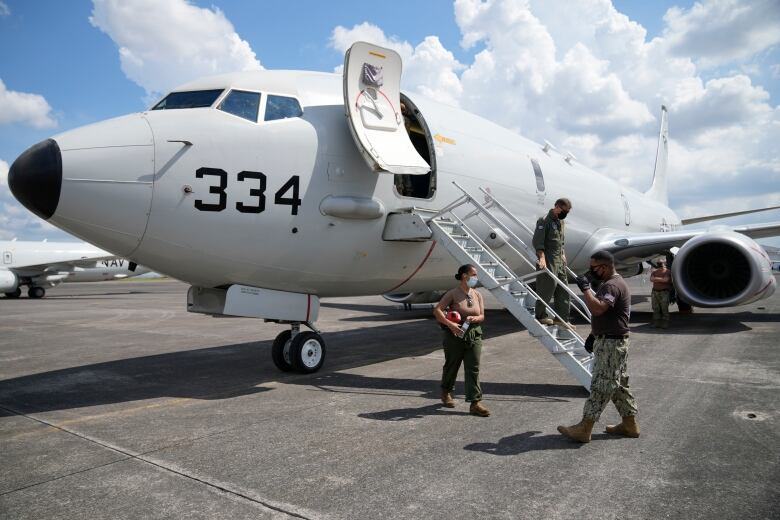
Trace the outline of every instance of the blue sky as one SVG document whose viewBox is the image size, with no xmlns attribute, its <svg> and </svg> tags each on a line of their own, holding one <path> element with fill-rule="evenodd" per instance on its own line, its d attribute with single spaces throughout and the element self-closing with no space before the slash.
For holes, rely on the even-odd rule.
<svg viewBox="0 0 780 520">
<path fill-rule="evenodd" d="M 480 3 L 471 0 L 379 3 L 318 1 L 258 2 L 218 0 L 189 2 L 194 9 L 177 11 L 197 25 L 199 17 L 216 13 L 226 32 L 237 34 L 263 68 L 332 70 L 341 63 L 348 40 L 372 36 L 398 48 L 407 64 L 406 89 L 438 95 L 537 140 L 549 139 L 572 150 L 582 162 L 641 190 L 650 180 L 660 102 L 669 105 L 673 144 L 669 170 L 681 181 L 670 193 L 672 206 L 683 216 L 780 204 L 780 153 L 778 149 L 780 78 L 780 37 L 780 4 L 770 0 L 741 2 L 741 15 L 726 0 L 686 1 L 593 1 L 567 4 L 532 0 Z M 70 128 L 142 109 L 162 90 L 153 69 L 182 57 L 155 39 L 168 30 L 195 46 L 220 34 L 194 35 L 178 20 L 165 20 L 164 0 L 29 1 L 0 0 L 0 76 L 5 92 L 41 97 L 48 107 L 31 108 L 28 114 L 0 117 L 0 160 L 8 165 L 31 144 Z M 64 234 L 19 211 L 5 185 L 0 184 L 0 238 L 64 238 Z M 147 61 L 132 74 L 123 69 L 118 50 L 124 46 Z M 484 73 L 484 57 L 516 74 L 503 83 Z M 173 85 L 189 80 L 198 71 L 172 65 Z M 780 220 L 780 213 L 773 212 L 741 221 Z M 566 94 L 569 86 L 579 87 L 580 100 Z M 433 67 L 423 59 L 431 53 L 439 57 Z M 185 0 L 168 0 L 170 6 L 181 8 Z M 506 99 L 523 101 L 506 110 Z M 103 11 L 91 22 L 97 4 Z"/>
</svg>

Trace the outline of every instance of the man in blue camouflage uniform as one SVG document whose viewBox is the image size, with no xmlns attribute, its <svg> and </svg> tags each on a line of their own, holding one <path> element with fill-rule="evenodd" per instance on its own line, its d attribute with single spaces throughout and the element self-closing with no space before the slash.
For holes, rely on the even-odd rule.
<svg viewBox="0 0 780 520">
<path fill-rule="evenodd" d="M 607 433 L 636 438 L 641 433 L 635 418 L 638 409 L 636 401 L 628 386 L 627 359 L 629 344 L 630 292 L 624 280 L 615 270 L 613 257 L 608 251 L 600 251 L 591 256 L 589 275 L 577 277 L 577 284 L 583 292 L 585 302 L 592 315 L 592 333 L 595 337 L 594 350 L 595 360 L 593 367 L 590 395 L 585 404 L 581 422 L 571 426 L 558 426 L 558 431 L 565 436 L 581 443 L 590 442 L 593 426 L 611 399 L 623 419 L 620 425 L 606 426 Z M 591 281 L 601 281 L 595 294 L 590 286 Z"/>
<path fill-rule="evenodd" d="M 568 284 L 568 279 L 566 271 L 565 240 L 565 229 L 564 220 L 572 208 L 571 202 L 564 197 L 556 201 L 554 206 L 545 217 L 538 219 L 532 241 L 532 245 L 536 251 L 538 268 L 542 269 L 548 268 L 554 276 L 561 280 L 564 284 Z M 540 298 L 536 303 L 535 312 L 536 319 L 543 325 L 562 325 L 569 328 L 575 328 L 569 323 L 570 303 L 570 297 L 568 292 L 546 273 L 538 276 L 536 283 L 536 291 Z M 548 315 L 547 309 L 544 303 L 550 304 L 551 300 L 553 309 L 560 319 L 554 319 Z"/>
</svg>

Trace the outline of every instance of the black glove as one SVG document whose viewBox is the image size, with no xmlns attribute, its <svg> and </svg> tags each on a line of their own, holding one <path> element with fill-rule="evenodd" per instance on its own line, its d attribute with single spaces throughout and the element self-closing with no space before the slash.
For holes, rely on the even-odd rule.
<svg viewBox="0 0 780 520">
<path fill-rule="evenodd" d="M 578 287 L 583 293 L 591 288 L 590 281 L 585 275 L 581 275 L 576 277 L 575 282 L 576 283 Z"/>
<path fill-rule="evenodd" d="M 585 350 L 589 353 L 593 352 L 595 340 L 595 336 L 591 333 L 586 339 L 584 345 Z"/>
</svg>

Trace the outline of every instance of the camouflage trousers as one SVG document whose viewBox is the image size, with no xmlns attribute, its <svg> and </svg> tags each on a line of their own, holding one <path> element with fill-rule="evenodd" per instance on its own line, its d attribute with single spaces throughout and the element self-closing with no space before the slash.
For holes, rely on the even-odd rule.
<svg viewBox="0 0 780 520">
<path fill-rule="evenodd" d="M 657 290 L 653 290 L 651 293 L 651 301 L 653 313 L 653 321 L 663 320 L 668 321 L 669 319 L 670 291 L 666 290 L 661 291 Z"/>
<path fill-rule="evenodd" d="M 629 390 L 627 370 L 627 358 L 629 343 L 629 339 L 609 339 L 602 337 L 596 337 L 594 348 L 595 362 L 593 368 L 590 395 L 584 406 L 583 417 L 597 422 L 607 404 L 611 399 L 621 417 L 636 415 L 638 410 L 636 400 Z"/>
<path fill-rule="evenodd" d="M 556 313 L 565 321 L 569 321 L 570 307 L 570 295 L 563 287 L 555 282 L 547 273 L 538 276 L 536 284 L 536 291 L 542 301 L 549 303 L 553 300 L 551 306 Z M 567 285 L 568 279 L 565 267 L 562 262 L 551 262 L 548 266 L 549 270 Z M 541 301 L 537 301 L 535 307 L 535 315 L 537 319 L 548 317 L 553 318 L 549 315 L 545 306 Z"/>
</svg>

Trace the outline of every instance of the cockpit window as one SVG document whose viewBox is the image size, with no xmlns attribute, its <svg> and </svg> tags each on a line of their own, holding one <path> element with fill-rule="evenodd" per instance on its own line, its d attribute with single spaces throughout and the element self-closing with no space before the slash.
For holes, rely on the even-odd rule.
<svg viewBox="0 0 780 520">
<path fill-rule="evenodd" d="M 290 97 L 272 95 L 268 95 L 267 98 L 265 116 L 265 121 L 277 120 L 287 118 L 300 117 L 303 113 L 300 105 L 297 99 Z"/>
<path fill-rule="evenodd" d="M 210 107 L 223 91 L 221 88 L 214 90 L 208 90 L 181 92 L 172 92 L 152 108 L 152 110 L 181 109 Z"/>
<path fill-rule="evenodd" d="M 259 108 L 261 95 L 260 93 L 237 90 L 233 90 L 224 99 L 217 108 L 223 111 L 243 118 L 253 122 L 257 122 Z"/>
</svg>

